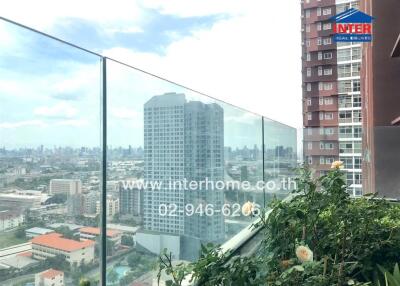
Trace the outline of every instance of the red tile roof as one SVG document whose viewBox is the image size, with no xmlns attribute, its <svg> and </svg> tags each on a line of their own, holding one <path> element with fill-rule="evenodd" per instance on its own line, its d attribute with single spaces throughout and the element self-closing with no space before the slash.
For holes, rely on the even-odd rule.
<svg viewBox="0 0 400 286">
<path fill-rule="evenodd" d="M 56 270 L 51 268 L 52 269 L 49 269 L 41 273 L 40 275 L 42 278 L 51 279 L 55 277 L 60 275 L 64 275 L 64 272 Z"/>
<path fill-rule="evenodd" d="M 82 233 L 85 233 L 93 235 L 100 235 L 100 228 L 92 227 L 84 227 L 80 229 L 81 234 Z M 107 229 L 107 233 L 106 231 L 108 237 L 112 237 L 114 236 L 123 233 L 120 231 L 111 229 Z"/>
<path fill-rule="evenodd" d="M 40 235 L 36 237 L 31 240 L 32 244 L 40 245 L 43 246 L 60 250 L 68 252 L 72 252 L 81 249 L 91 246 L 92 246 L 96 243 L 95 242 L 90 240 L 82 241 L 76 241 L 71 239 L 67 239 L 62 237 L 62 234 L 56 233 L 50 233 L 48 234 Z"/>
</svg>

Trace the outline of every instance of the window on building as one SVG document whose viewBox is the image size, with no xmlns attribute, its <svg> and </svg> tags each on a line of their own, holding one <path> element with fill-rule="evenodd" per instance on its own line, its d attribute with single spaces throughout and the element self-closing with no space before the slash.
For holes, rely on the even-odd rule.
<svg viewBox="0 0 400 286">
<path fill-rule="evenodd" d="M 337 50 L 337 61 L 339 62 L 346 61 L 350 61 L 351 59 L 351 49 L 341 49 Z"/>
<path fill-rule="evenodd" d="M 324 101 L 322 97 L 320 97 L 319 100 L 319 105 L 323 105 L 324 103 Z"/>
<path fill-rule="evenodd" d="M 309 33 L 311 28 L 310 29 L 310 24 L 306 24 L 306 32 Z"/>
<path fill-rule="evenodd" d="M 333 116 L 334 117 L 332 112 L 326 112 L 325 115 L 325 120 L 333 120 Z"/>
<path fill-rule="evenodd" d="M 323 90 L 323 82 L 319 82 L 318 87 L 320 92 L 321 91 Z"/>
<path fill-rule="evenodd" d="M 361 138 L 362 136 L 362 128 L 360 127 L 354 127 L 354 138 Z"/>
<path fill-rule="evenodd" d="M 361 158 L 356 158 L 358 157 L 354 158 L 354 169 L 359 169 L 363 168 L 360 166 L 362 166 L 362 162 Z"/>
<path fill-rule="evenodd" d="M 312 150 L 312 142 L 308 142 L 307 147 L 308 145 L 308 150 Z"/>
<path fill-rule="evenodd" d="M 322 66 L 319 66 L 318 69 L 318 76 L 322 76 L 323 72 L 323 70 Z"/>
<path fill-rule="evenodd" d="M 306 54 L 306 59 L 307 61 L 311 61 L 311 54 L 309 53 Z"/>
<path fill-rule="evenodd" d="M 319 37 L 317 40 L 317 45 L 321 45 L 322 43 L 322 38 Z"/>
<path fill-rule="evenodd" d="M 310 47 L 311 43 L 310 40 L 306 40 L 306 46 L 309 47 Z"/>
<path fill-rule="evenodd" d="M 321 9 L 319 6 L 317 9 L 317 16 L 321 16 Z"/>
<path fill-rule="evenodd" d="M 351 108 L 352 106 L 352 97 L 349 95 L 340 95 L 339 98 L 339 108 Z"/>
<path fill-rule="evenodd" d="M 305 12 L 306 16 L 306 18 L 310 18 L 311 12 L 308 8 Z"/>
<path fill-rule="evenodd" d="M 312 105 L 312 101 L 311 98 L 308 98 L 307 101 L 307 106 L 311 106 Z"/>
<path fill-rule="evenodd" d="M 352 49 L 352 60 L 360 60 L 361 58 L 361 48 L 359 47 L 355 47 L 353 48 Z"/>
<path fill-rule="evenodd" d="M 359 142 L 354 142 L 353 145 L 354 150 L 352 151 L 355 153 L 362 153 L 362 143 L 358 141 Z"/>
<path fill-rule="evenodd" d="M 327 52 L 323 54 L 323 58 L 327 60 L 330 59 L 332 59 L 333 55 L 332 52 Z"/>
<path fill-rule="evenodd" d="M 324 23 L 323 26 L 323 30 L 328 30 L 332 28 L 331 23 Z"/>
<path fill-rule="evenodd" d="M 332 75 L 333 70 L 331 69 L 333 68 L 327 68 L 329 69 L 324 69 L 324 75 Z"/>
<path fill-rule="evenodd" d="M 351 123 L 352 121 L 352 112 L 350 111 L 339 111 L 339 123 Z"/>
<path fill-rule="evenodd" d="M 322 12 L 324 16 L 325 15 L 331 15 L 332 10 L 330 9 L 332 8 L 324 8 Z"/>
<path fill-rule="evenodd" d="M 338 77 L 342 78 L 343 77 L 350 77 L 351 75 L 351 64 L 342 64 L 338 65 Z"/>
<path fill-rule="evenodd" d="M 306 75 L 307 73 L 307 77 L 311 77 L 311 72 L 312 74 L 311 68 L 307 68 Z"/>
<path fill-rule="evenodd" d="M 357 123 L 362 122 L 362 114 L 360 110 L 357 110 L 353 112 L 353 121 Z"/>
<path fill-rule="evenodd" d="M 351 81 L 347 81 L 349 80 L 345 81 L 339 81 L 338 84 L 338 92 L 341 93 L 347 93 L 352 91 L 352 85 Z"/>
<path fill-rule="evenodd" d="M 357 94 L 353 95 L 353 107 L 361 107 L 361 96 L 360 94 Z"/>
<path fill-rule="evenodd" d="M 355 179 L 354 184 L 362 184 L 362 174 L 360 173 L 355 173 L 354 176 Z"/>
<path fill-rule="evenodd" d="M 321 31 L 321 22 L 318 22 L 317 25 L 317 30 L 320 31 Z"/>
<path fill-rule="evenodd" d="M 344 157 L 340 159 L 342 160 L 345 170 L 346 169 L 353 169 L 353 158 L 349 157 Z"/>
<path fill-rule="evenodd" d="M 329 37 L 323 39 L 323 44 L 326 45 L 330 45 L 332 42 L 331 38 Z"/>
<path fill-rule="evenodd" d="M 333 103 L 333 98 L 329 97 L 328 97 L 324 99 L 324 104 L 327 105 L 332 105 Z"/>
<path fill-rule="evenodd" d="M 311 166 L 312 162 L 312 158 L 313 157 L 309 156 L 307 158 L 308 165 L 309 163 Z"/>
<path fill-rule="evenodd" d="M 360 80 L 354 80 L 353 83 L 353 92 L 360 92 L 361 87 L 360 82 Z"/>
<path fill-rule="evenodd" d="M 324 114 L 325 113 L 321 112 L 319 114 L 319 119 L 322 120 L 324 119 Z"/>
<path fill-rule="evenodd" d="M 333 89 L 333 84 L 331 83 L 324 83 L 324 87 L 323 85 L 325 91 L 328 91 Z"/>
<path fill-rule="evenodd" d="M 352 76 L 360 76 L 361 64 L 359 63 L 353 63 L 352 66 Z"/>
<path fill-rule="evenodd" d="M 312 120 L 312 113 L 308 113 L 307 115 L 307 119 L 310 120 Z"/>
<path fill-rule="evenodd" d="M 322 60 L 322 57 L 323 53 L 322 52 L 318 52 L 318 60 Z"/>
<path fill-rule="evenodd" d="M 311 91 L 312 90 L 312 86 L 311 83 L 307 83 L 306 87 L 307 91 Z"/>
<path fill-rule="evenodd" d="M 352 136 L 352 127 L 347 126 L 345 127 L 344 128 L 343 126 L 339 128 L 339 137 L 342 138 L 351 138 Z"/>
</svg>

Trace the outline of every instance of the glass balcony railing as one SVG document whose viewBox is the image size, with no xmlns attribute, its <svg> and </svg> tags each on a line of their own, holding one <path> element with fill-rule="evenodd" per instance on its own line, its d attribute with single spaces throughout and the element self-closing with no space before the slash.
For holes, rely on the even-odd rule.
<svg viewBox="0 0 400 286">
<path fill-rule="evenodd" d="M 207 243 L 222 244 L 249 226 L 255 219 L 246 209 L 246 203 L 251 202 L 255 213 L 275 197 L 284 198 L 294 187 L 291 181 L 297 162 L 297 138 L 296 129 L 207 96 L 193 90 L 149 74 L 123 63 L 102 56 L 25 27 L 1 19 L 0 26 L 3 40 L 0 44 L 0 202 L 0 285 L 32 285 L 51 275 L 66 285 L 77 285 L 82 278 L 90 280 L 93 285 L 131 285 L 135 283 L 151 283 L 156 278 L 154 269 L 159 253 L 165 248 L 169 249 L 176 261 L 193 261 L 197 259 L 201 245 Z"/>
</svg>

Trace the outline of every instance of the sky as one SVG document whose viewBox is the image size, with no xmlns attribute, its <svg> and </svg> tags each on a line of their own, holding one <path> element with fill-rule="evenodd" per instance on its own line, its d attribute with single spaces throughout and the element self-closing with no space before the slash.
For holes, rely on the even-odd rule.
<svg viewBox="0 0 400 286">
<path fill-rule="evenodd" d="M 302 126 L 301 105 L 301 73 L 300 6 L 298 1 L 232 0 L 179 0 L 51 1 L 47 0 L 29 1 L 3 1 L 0 16 L 7 18 L 96 52 L 129 64 L 143 70 L 207 94 L 213 97 L 297 128 Z M 100 63 L 97 57 L 83 52 L 6 23 L 0 22 L 0 102 L 0 146 L 13 147 L 24 147 L 44 145 L 71 146 L 97 146 L 100 139 Z M 175 85 L 111 62 L 108 66 L 109 141 L 112 146 L 127 145 L 139 146 L 143 140 L 143 105 L 151 96 L 168 92 L 184 92 L 188 100 L 215 101 Z M 222 102 L 225 112 L 225 133 L 232 146 L 254 145 L 259 143 L 261 118 Z"/>
</svg>

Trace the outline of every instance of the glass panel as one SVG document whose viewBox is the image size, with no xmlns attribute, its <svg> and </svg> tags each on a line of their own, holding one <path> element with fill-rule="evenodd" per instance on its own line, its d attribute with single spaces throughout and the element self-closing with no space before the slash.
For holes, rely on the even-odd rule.
<svg viewBox="0 0 400 286">
<path fill-rule="evenodd" d="M 258 208 L 264 204 L 262 168 L 262 118 L 251 113 L 117 63 L 108 61 L 108 181 L 109 211 L 108 231 L 115 234 L 115 238 L 109 236 L 109 255 L 108 284 L 130 285 L 134 282 L 151 283 L 154 277 L 152 267 L 161 251 L 165 248 L 171 251 L 174 259 L 191 261 L 198 258 L 201 243 L 222 243 L 249 225 L 255 217 L 243 215 L 242 209 L 246 202 L 255 203 Z M 111 206 L 118 201 L 120 213 Z M 122 262 L 114 265 L 115 260 Z"/>
<path fill-rule="evenodd" d="M 71 285 L 78 285 L 80 277 L 98 278 L 99 247 L 96 243 L 96 236 L 85 236 L 81 229 L 91 227 L 98 231 L 98 205 L 101 157 L 100 101 L 101 97 L 100 88 L 101 78 L 99 57 L 72 47 L 22 28 L 0 21 L 1 40 L 0 45 L 0 189 L 0 285 L 23 285 L 19 283 L 35 283 L 35 274 L 39 280 L 53 273 L 56 281 L 65 280 Z M 52 268 L 61 272 L 46 271 Z"/>
<path fill-rule="evenodd" d="M 272 120 L 264 118 L 264 177 L 265 183 L 266 205 L 275 196 L 279 198 L 283 198 L 287 196 L 289 192 L 295 188 L 295 183 L 293 179 L 297 162 L 297 133 L 296 129 Z"/>
</svg>

